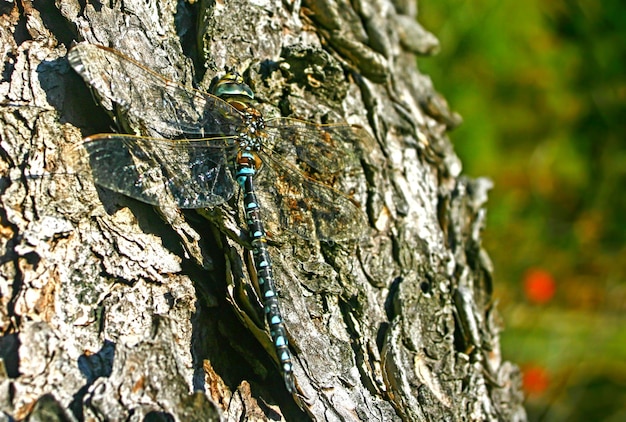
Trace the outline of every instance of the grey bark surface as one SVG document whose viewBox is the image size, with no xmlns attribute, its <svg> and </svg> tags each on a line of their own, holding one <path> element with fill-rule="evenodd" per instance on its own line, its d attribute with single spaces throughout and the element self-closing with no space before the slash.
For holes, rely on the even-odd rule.
<svg viewBox="0 0 626 422">
<path fill-rule="evenodd" d="M 3 420 L 301 420 L 393 421 L 525 420 L 518 367 L 502 358 L 498 339 L 502 326 L 492 296 L 492 267 L 480 239 L 490 181 L 466 179 L 446 133 L 459 122 L 417 66 L 416 56 L 436 52 L 437 40 L 417 24 L 414 2 L 311 0 L 303 2 L 255 1 L 198 2 L 113 0 L 108 2 L 5 2 L 0 9 L 0 41 L 3 67 L 0 91 L 0 413 Z M 369 225 L 354 242 L 320 243 L 287 235 L 277 236 L 270 247 L 294 361 L 298 394 L 290 395 L 283 386 L 264 319 L 237 199 L 202 214 L 158 209 L 95 186 L 89 178 L 72 175 L 62 151 L 88 135 L 134 125 L 115 114 L 114 104 L 97 104 L 83 81 L 71 70 L 65 57 L 73 41 L 109 45 L 178 83 L 206 88 L 212 78 L 232 66 L 246 76 L 265 115 L 285 115 L 320 122 L 348 122 L 366 127 L 372 136 L 349 146 L 359 157 L 362 170 L 341 177 L 336 188 L 346 191 L 367 215 Z M 261 204 L 271 212 L 271 197 Z M 273 183 L 260 175 L 259 185 Z"/>
</svg>

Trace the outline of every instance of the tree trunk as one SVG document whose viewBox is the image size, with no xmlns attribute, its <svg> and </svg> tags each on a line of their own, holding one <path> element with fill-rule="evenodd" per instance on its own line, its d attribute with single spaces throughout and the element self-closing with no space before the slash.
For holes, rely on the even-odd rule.
<svg viewBox="0 0 626 422">
<path fill-rule="evenodd" d="M 52 2 L 21 1 L 0 6 L 2 52 L 0 174 L 0 352 L 0 409 L 5 419 L 54 420 L 210 420 L 507 420 L 525 420 L 518 367 L 502 359 L 499 346 L 501 325 L 492 296 L 492 267 L 480 239 L 490 181 L 460 177 L 461 166 L 445 133 L 459 122 L 416 66 L 415 54 L 430 54 L 438 42 L 415 22 L 414 2 L 309 0 L 304 2 L 255 1 L 196 2 L 168 1 Z M 125 125 L 111 104 L 96 105 L 84 81 L 67 65 L 66 52 L 75 40 L 113 47 L 170 79 L 207 88 L 211 79 L 231 66 L 243 73 L 266 115 L 285 115 L 318 122 L 347 122 L 365 127 L 371 134 L 346 147 L 359 156 L 361 170 L 342 176 L 340 185 L 367 215 L 369 227 L 358 228 L 357 241 L 314 242 L 288 235 L 269 242 L 294 364 L 297 393 L 285 390 L 265 322 L 237 196 L 227 204 L 199 213 L 160 210 L 94 185 L 89 179 L 72 175 L 63 150 L 85 136 Z M 273 182 L 260 176 L 260 188 Z"/>
</svg>

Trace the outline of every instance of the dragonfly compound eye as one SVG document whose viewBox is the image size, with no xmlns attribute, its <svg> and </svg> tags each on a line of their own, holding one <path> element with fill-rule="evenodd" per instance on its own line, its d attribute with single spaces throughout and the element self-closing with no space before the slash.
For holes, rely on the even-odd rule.
<svg viewBox="0 0 626 422">
<path fill-rule="evenodd" d="M 235 72 L 229 72 L 222 77 L 216 82 L 211 91 L 212 94 L 223 99 L 225 99 L 233 97 L 250 100 L 254 99 L 254 94 L 250 87 L 246 84 L 241 76 Z"/>
</svg>

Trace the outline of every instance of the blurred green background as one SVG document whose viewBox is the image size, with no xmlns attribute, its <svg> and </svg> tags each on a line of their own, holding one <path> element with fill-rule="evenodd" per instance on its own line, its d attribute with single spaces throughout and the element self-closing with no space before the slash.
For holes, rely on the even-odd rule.
<svg viewBox="0 0 626 422">
<path fill-rule="evenodd" d="M 626 2 L 618 0 L 596 1 L 571 0 L 510 2 L 494 0 L 434 0 L 419 2 L 419 21 L 441 41 L 441 52 L 435 57 L 417 59 L 421 70 L 432 77 L 436 87 L 465 121 L 450 136 L 469 176 L 489 176 L 495 183 L 488 205 L 488 223 L 484 235 L 485 245 L 495 264 L 496 297 L 507 326 L 501 337 L 504 357 L 519 364 L 524 371 L 524 385 L 529 421 L 626 421 L 626 192 Z"/>
</svg>

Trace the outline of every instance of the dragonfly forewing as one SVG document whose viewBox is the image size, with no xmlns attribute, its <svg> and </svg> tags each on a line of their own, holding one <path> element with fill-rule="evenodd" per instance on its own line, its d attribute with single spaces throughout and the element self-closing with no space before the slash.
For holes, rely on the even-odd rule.
<svg viewBox="0 0 626 422">
<path fill-rule="evenodd" d="M 165 78 L 113 49 L 102 46 L 84 43 L 76 45 L 68 53 L 69 63 L 84 80 L 97 91 L 100 97 L 117 104 L 147 131 L 144 135 L 168 137 L 205 137 L 211 135 L 236 135 L 244 124 L 244 120 L 240 112 L 226 101 L 207 93 L 180 85 Z"/>
<path fill-rule="evenodd" d="M 277 143 L 277 150 L 286 144 L 295 149 L 298 158 L 320 174 L 334 174 L 358 166 L 358 159 L 349 146 L 359 142 L 363 136 L 369 136 L 365 130 L 359 126 L 347 124 L 318 124 L 291 118 L 277 118 L 266 121 L 266 131 L 273 137 L 280 139 Z"/>
</svg>

